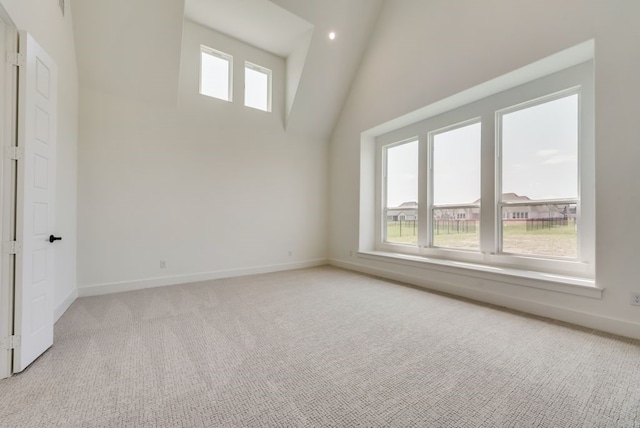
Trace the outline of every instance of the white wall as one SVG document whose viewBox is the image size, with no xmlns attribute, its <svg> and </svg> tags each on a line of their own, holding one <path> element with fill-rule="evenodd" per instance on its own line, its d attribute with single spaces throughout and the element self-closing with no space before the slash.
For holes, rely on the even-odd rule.
<svg viewBox="0 0 640 428">
<path fill-rule="evenodd" d="M 640 116 L 638 74 L 640 67 L 640 27 L 636 24 L 640 13 L 640 3 L 634 0 L 601 1 L 597 0 L 538 1 L 502 0 L 406 1 L 386 1 L 381 17 L 332 139 L 330 161 L 331 168 L 330 255 L 334 264 L 403 279 L 425 286 L 629 336 L 640 337 L 640 307 L 629 306 L 629 292 L 640 291 L 638 252 L 640 232 L 635 218 L 640 206 L 635 190 L 640 186 L 640 146 L 637 142 L 636 118 Z M 462 276 L 439 273 L 426 268 L 413 268 L 358 258 L 360 135 L 365 130 L 553 54 L 591 38 L 596 38 L 596 153 L 597 247 L 596 280 L 598 286 L 605 288 L 602 300 L 506 284 L 489 283 Z"/>
<path fill-rule="evenodd" d="M 184 4 L 184 0 L 77 0 L 74 4 L 74 25 L 80 82 L 83 88 L 88 86 L 123 96 L 158 104 L 174 105 L 177 98 L 177 88 Z"/>
<path fill-rule="evenodd" d="M 33 0 L 0 0 L 6 10 L 19 30 L 27 30 L 53 59 L 58 67 L 57 185 L 56 190 L 56 227 L 55 234 L 64 237 L 62 241 L 56 244 L 55 255 L 56 265 L 54 298 L 56 320 L 76 298 L 76 227 L 77 191 L 78 109 L 78 80 L 72 19 L 71 2 L 67 0 L 66 15 L 62 16 L 57 1 Z"/>
<path fill-rule="evenodd" d="M 147 97 L 108 91 L 83 80 L 81 87 L 79 197 L 79 287 L 81 296 L 92 294 L 318 264 L 326 260 L 327 247 L 328 163 L 328 141 L 318 141 L 313 135 L 293 134 L 284 130 L 284 60 L 187 21 L 184 26 L 178 107 L 150 102 Z M 234 55 L 234 102 L 230 103 L 199 95 L 199 49 L 201 43 Z M 273 69 L 273 114 L 243 107 L 243 65 L 245 60 Z M 160 260 L 166 260 L 167 269 L 160 269 Z M 157 87 L 159 91 L 176 89 Z"/>
</svg>

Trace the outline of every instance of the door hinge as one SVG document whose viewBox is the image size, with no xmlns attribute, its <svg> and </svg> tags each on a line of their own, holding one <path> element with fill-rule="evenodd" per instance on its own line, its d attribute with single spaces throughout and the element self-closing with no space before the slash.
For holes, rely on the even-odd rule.
<svg viewBox="0 0 640 428">
<path fill-rule="evenodd" d="M 24 54 L 13 52 L 8 52 L 6 56 L 6 60 L 10 65 L 19 66 L 24 66 L 25 64 L 25 58 Z"/>
<path fill-rule="evenodd" d="M 23 159 L 24 155 L 24 149 L 21 147 L 13 146 L 9 146 L 11 147 L 6 147 L 5 152 L 5 157 L 10 160 L 19 160 Z"/>
<path fill-rule="evenodd" d="M 5 244 L 5 252 L 8 254 L 17 254 L 21 252 L 22 248 L 22 246 L 20 242 L 16 241 L 7 241 Z"/>
<path fill-rule="evenodd" d="M 17 335 L 14 335 L 3 338 L 3 344 L 2 348 L 6 350 L 11 350 L 20 347 L 21 343 L 21 336 Z"/>
</svg>

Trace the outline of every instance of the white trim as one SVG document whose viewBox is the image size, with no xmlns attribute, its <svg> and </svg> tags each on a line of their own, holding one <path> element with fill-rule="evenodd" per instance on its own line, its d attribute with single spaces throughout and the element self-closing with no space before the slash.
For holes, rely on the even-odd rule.
<svg viewBox="0 0 640 428">
<path fill-rule="evenodd" d="M 362 259 L 368 259 L 373 261 L 443 272 L 450 274 L 464 276 L 477 280 L 482 280 L 541 289 L 599 299 L 602 298 L 603 289 L 595 285 L 594 280 L 564 275 L 559 275 L 498 266 L 442 259 L 438 259 L 425 257 L 376 251 L 371 252 L 358 252 L 358 257 Z"/>
<path fill-rule="evenodd" d="M 462 285 L 458 282 L 426 279 L 422 276 L 404 274 L 351 262 L 347 262 L 335 259 L 329 259 L 329 264 L 333 266 L 376 276 L 383 278 L 402 282 L 423 288 L 512 309 L 538 316 L 554 319 L 592 329 L 636 339 L 640 339 L 640 323 L 636 323 L 562 307 L 509 296 L 479 288 L 473 288 Z"/>
<path fill-rule="evenodd" d="M 56 306 L 54 310 L 54 323 L 58 321 L 60 317 L 64 314 L 71 305 L 78 297 L 78 290 L 74 289 L 60 302 Z"/>
<path fill-rule="evenodd" d="M 305 261 L 271 265 L 224 270 L 171 276 L 151 278 L 137 280 L 91 285 L 78 288 L 78 296 L 82 297 L 102 295 L 158 287 L 182 284 L 203 281 L 259 274 L 322 266 L 328 263 L 328 259 L 316 259 Z"/>
</svg>

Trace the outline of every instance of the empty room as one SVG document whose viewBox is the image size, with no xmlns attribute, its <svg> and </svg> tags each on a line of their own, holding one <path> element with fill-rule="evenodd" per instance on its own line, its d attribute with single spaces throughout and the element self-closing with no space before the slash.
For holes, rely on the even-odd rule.
<svg viewBox="0 0 640 428">
<path fill-rule="evenodd" d="M 640 427 L 640 167 L 640 148 L 635 123 L 640 115 L 640 1 L 629 0 L 1 0 L 0 125 L 4 157 L 0 165 L 0 427 Z"/>
</svg>

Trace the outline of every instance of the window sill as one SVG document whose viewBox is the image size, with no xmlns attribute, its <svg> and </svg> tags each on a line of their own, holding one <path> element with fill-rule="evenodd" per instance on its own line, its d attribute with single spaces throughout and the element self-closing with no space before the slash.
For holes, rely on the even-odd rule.
<svg viewBox="0 0 640 428">
<path fill-rule="evenodd" d="M 452 274 L 461 275 L 498 282 L 528 287 L 598 299 L 602 298 L 603 289 L 596 286 L 595 281 L 592 279 L 538 272 L 518 269 L 492 266 L 480 264 L 439 259 L 380 251 L 359 251 L 358 258 L 399 265 L 403 265 L 418 268 L 424 268 Z"/>
</svg>

